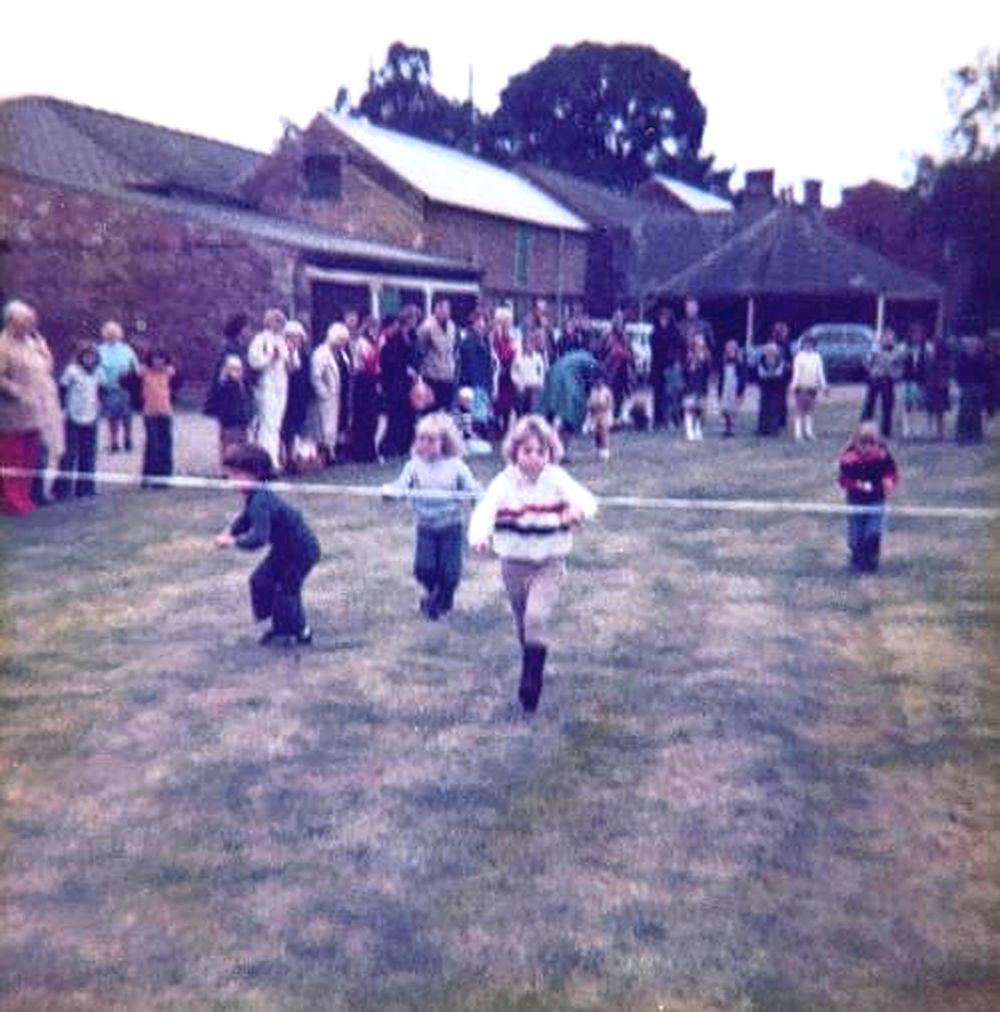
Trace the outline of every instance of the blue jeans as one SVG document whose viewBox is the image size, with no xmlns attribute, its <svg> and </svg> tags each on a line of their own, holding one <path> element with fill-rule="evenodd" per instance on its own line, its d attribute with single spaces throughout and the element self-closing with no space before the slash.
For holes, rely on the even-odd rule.
<svg viewBox="0 0 1000 1012">
<path fill-rule="evenodd" d="M 455 591 L 461 579 L 463 542 L 463 525 L 456 524 L 442 528 L 418 527 L 414 567 L 414 575 L 432 597 L 435 608 L 440 612 L 446 612 L 451 609 Z"/>
<path fill-rule="evenodd" d="M 852 513 L 848 518 L 848 529 L 847 538 L 851 556 L 851 567 L 858 571 L 872 572 L 878 569 L 881 537 L 884 529 L 885 512 L 883 507 L 876 512 L 864 512 Z"/>
</svg>

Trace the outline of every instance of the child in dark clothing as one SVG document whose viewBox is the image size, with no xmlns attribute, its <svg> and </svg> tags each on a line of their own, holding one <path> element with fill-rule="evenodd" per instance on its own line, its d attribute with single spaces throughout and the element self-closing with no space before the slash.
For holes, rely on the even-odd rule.
<svg viewBox="0 0 1000 1012">
<path fill-rule="evenodd" d="M 246 499 L 244 509 L 229 528 L 216 536 L 215 544 L 218 549 L 237 547 L 251 551 L 269 544 L 271 551 L 250 577 L 251 605 L 255 621 L 272 620 L 272 625 L 259 639 L 262 645 L 273 642 L 308 644 L 312 642 L 313 634 L 307 620 L 301 597 L 303 583 L 320 556 L 319 542 L 300 514 L 267 487 L 266 482 L 273 476 L 270 456 L 260 446 L 248 445 L 230 450 L 224 461 L 227 477 L 234 481 Z"/>
<path fill-rule="evenodd" d="M 874 572 L 878 569 L 881 539 L 884 527 L 884 504 L 887 496 L 899 481 L 899 475 L 893 458 L 881 437 L 877 424 L 871 420 L 860 424 L 855 436 L 839 458 L 839 484 L 847 492 L 847 503 L 866 509 L 851 512 L 848 519 L 848 544 L 851 554 L 851 568 L 857 572 Z"/>
<path fill-rule="evenodd" d="M 223 463 L 228 452 L 232 449 L 246 444 L 248 427 L 253 417 L 253 402 L 252 393 L 244 378 L 243 362 L 238 355 L 230 355 L 225 358 L 221 372 L 212 390 L 205 411 L 217 419 L 219 425 L 220 459 Z"/>
</svg>

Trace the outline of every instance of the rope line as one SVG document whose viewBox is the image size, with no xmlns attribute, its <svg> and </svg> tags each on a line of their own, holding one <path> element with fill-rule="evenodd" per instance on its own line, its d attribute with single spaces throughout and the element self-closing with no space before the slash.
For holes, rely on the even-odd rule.
<svg viewBox="0 0 1000 1012">
<path fill-rule="evenodd" d="M 894 516 L 940 519 L 989 520 L 1000 519 L 1000 509 L 989 507 L 910 505 L 859 505 L 812 501 L 623 496 L 594 496 L 602 507 L 616 509 L 733 512 L 740 513 L 790 513 L 846 516 L 886 511 Z M 436 490 L 394 490 L 388 495 L 382 486 L 273 480 L 266 484 L 275 491 L 309 495 L 388 499 L 392 500 L 431 499 L 473 501 L 478 497 L 472 492 Z M 95 484 L 137 486 L 144 482 L 168 488 L 224 491 L 233 492 L 234 484 L 225 478 L 177 475 L 145 478 L 136 474 L 103 471 L 92 474 Z M 5 467 L 0 469 L 0 477 L 34 478 L 47 476 L 72 482 L 79 476 L 74 472 L 51 471 Z"/>
</svg>

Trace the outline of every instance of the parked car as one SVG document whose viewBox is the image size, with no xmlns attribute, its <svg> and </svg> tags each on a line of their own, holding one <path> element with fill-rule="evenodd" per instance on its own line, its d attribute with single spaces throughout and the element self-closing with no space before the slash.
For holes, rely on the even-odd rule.
<svg viewBox="0 0 1000 1012">
<path fill-rule="evenodd" d="M 793 346 L 797 350 L 803 338 L 809 335 L 816 340 L 817 349 L 822 358 L 827 379 L 832 382 L 837 380 L 858 381 L 866 379 L 868 358 L 877 346 L 876 331 L 871 327 L 863 324 L 847 323 L 819 323 L 807 328 Z"/>
</svg>

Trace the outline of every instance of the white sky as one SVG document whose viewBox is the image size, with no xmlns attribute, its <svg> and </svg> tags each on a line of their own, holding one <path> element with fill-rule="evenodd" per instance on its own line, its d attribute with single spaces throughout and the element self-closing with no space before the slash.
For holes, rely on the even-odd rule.
<svg viewBox="0 0 1000 1012">
<path fill-rule="evenodd" d="M 840 188 L 875 178 L 898 184 L 909 182 L 915 154 L 941 152 L 944 134 L 953 121 L 946 96 L 949 72 L 1000 41 L 1000 4 L 979 0 L 841 0 L 837 4 L 787 0 L 684 0 L 598 0 L 593 4 L 513 0 L 498 2 L 285 0 L 230 2 L 208 0 L 17 0 L 6 10 L 7 43 L 0 65 L 0 96 L 47 94 L 268 151 L 285 116 L 303 126 L 346 85 L 354 103 L 366 89 L 369 61 L 380 67 L 393 40 L 430 50 L 435 88 L 453 98 L 468 94 L 470 63 L 474 68 L 474 99 L 481 109 L 492 111 L 508 78 L 543 58 L 553 46 L 584 40 L 649 44 L 684 65 L 709 116 L 702 152 L 716 154 L 718 167 L 736 166 L 733 187 L 741 187 L 746 169 L 774 167 L 778 185 L 799 185 L 807 176 L 824 180 L 824 202 L 838 203 Z"/>
</svg>

